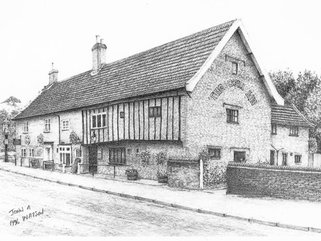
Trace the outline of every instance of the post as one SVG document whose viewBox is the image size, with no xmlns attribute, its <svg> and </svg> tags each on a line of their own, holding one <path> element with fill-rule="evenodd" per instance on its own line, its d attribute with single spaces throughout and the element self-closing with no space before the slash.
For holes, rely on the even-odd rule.
<svg viewBox="0 0 321 241">
<path fill-rule="evenodd" d="M 116 171 L 116 165 L 114 165 L 114 177 L 115 179 Z"/>
<path fill-rule="evenodd" d="M 80 162 L 78 162 L 77 165 L 77 174 L 80 174 Z"/>
<path fill-rule="evenodd" d="M 5 146 L 5 157 L 4 162 L 8 162 L 8 133 L 5 133 L 5 138 L 4 142 Z"/>
<path fill-rule="evenodd" d="M 204 160 L 200 159 L 200 189 L 203 189 L 203 161 Z"/>
<path fill-rule="evenodd" d="M 65 164 L 63 162 L 62 167 L 62 172 L 65 173 Z"/>
</svg>

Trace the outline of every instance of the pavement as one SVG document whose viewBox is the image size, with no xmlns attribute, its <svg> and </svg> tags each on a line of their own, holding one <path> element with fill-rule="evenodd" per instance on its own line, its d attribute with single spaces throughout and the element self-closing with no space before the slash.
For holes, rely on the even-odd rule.
<svg viewBox="0 0 321 241">
<path fill-rule="evenodd" d="M 186 210 L 194 212 L 210 214 L 223 217 L 241 220 L 248 222 L 299 230 L 316 232 L 321 233 L 321 223 L 318 218 L 321 217 L 321 203 L 308 201 L 296 200 L 287 200 L 265 197 L 246 197 L 234 195 L 226 195 L 226 189 L 208 191 L 196 190 L 186 190 L 171 188 L 166 185 L 147 180 L 133 181 L 126 181 L 123 179 L 102 178 L 102 176 L 80 175 L 16 166 L 12 163 L 5 163 L 0 160 L 0 171 L 5 171 L 24 175 L 69 186 L 76 186 L 80 188 L 104 193 L 163 205 Z"/>
</svg>

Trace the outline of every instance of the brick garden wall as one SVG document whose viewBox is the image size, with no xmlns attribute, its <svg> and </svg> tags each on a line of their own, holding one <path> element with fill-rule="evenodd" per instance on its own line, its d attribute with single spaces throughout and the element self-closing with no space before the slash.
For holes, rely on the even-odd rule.
<svg viewBox="0 0 321 241">
<path fill-rule="evenodd" d="M 268 196 L 287 199 L 296 199 L 317 201 L 321 201 L 321 169 L 275 166 L 262 166 L 250 164 L 245 164 L 229 163 L 227 170 L 227 194 L 233 194 L 253 196 Z"/>
</svg>

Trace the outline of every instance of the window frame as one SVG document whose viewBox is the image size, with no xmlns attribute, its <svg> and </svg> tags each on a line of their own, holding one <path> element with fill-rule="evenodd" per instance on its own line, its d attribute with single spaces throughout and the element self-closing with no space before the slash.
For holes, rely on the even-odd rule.
<svg viewBox="0 0 321 241">
<path fill-rule="evenodd" d="M 51 122 L 49 117 L 48 119 L 44 119 L 44 133 L 49 133 L 51 130 Z"/>
<path fill-rule="evenodd" d="M 150 106 L 148 110 L 148 114 L 149 118 L 157 118 L 162 116 L 161 106 Z"/>
<path fill-rule="evenodd" d="M 220 160 L 222 157 L 221 149 L 223 148 L 217 147 L 209 147 L 207 148 L 208 150 L 208 154 L 210 159 L 213 160 Z M 210 151 L 213 151 L 213 155 L 209 154 L 212 152 Z M 219 155 L 216 155 L 217 154 Z"/>
<path fill-rule="evenodd" d="M 237 75 L 238 74 L 239 66 L 238 62 L 234 61 L 231 61 L 232 65 L 232 73 L 233 75 Z"/>
<path fill-rule="evenodd" d="M 237 109 L 226 108 L 226 122 L 230 124 L 239 124 L 239 110 Z M 236 115 L 233 114 L 236 113 Z M 236 118 L 236 122 L 235 120 Z"/>
<path fill-rule="evenodd" d="M 271 134 L 273 135 L 277 135 L 277 124 L 273 123 L 271 125 Z"/>
<path fill-rule="evenodd" d="M 289 131 L 289 136 L 291 136 L 298 137 L 299 135 L 299 127 L 297 126 L 290 126 Z"/>
<path fill-rule="evenodd" d="M 294 163 L 297 165 L 301 165 L 302 163 L 302 155 L 300 154 L 295 154 L 294 159 Z M 297 161 L 297 158 L 299 158 L 299 161 Z"/>
<path fill-rule="evenodd" d="M 34 157 L 34 148 L 29 148 L 28 155 L 28 157 Z"/>
<path fill-rule="evenodd" d="M 27 157 L 27 153 L 26 148 L 21 148 L 21 157 Z"/>
<path fill-rule="evenodd" d="M 127 160 L 126 159 L 126 148 L 124 147 L 112 147 L 114 148 L 109 148 L 108 153 L 108 160 L 109 164 L 114 165 L 126 165 Z M 120 153 L 120 162 L 119 159 L 119 151 Z"/>
<path fill-rule="evenodd" d="M 68 131 L 70 127 L 70 121 L 68 120 L 62 120 L 62 131 Z M 65 124 L 66 123 L 68 124 Z"/>
<path fill-rule="evenodd" d="M 95 129 L 106 128 L 107 126 L 107 112 L 103 112 L 99 113 L 93 113 L 91 117 L 91 129 Z M 98 121 L 99 119 L 100 126 L 98 126 Z M 94 120 L 95 118 L 95 122 Z"/>
<path fill-rule="evenodd" d="M 246 160 L 247 152 L 242 150 L 234 150 L 233 153 L 233 161 L 239 163 L 246 163 Z M 237 155 L 241 155 L 241 154 L 243 155 L 244 153 L 244 160 L 236 161 L 236 157 Z"/>
</svg>

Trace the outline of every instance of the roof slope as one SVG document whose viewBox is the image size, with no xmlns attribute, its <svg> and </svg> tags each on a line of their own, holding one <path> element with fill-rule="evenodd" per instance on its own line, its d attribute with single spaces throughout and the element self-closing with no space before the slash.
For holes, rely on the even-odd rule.
<svg viewBox="0 0 321 241">
<path fill-rule="evenodd" d="M 278 105 L 276 104 L 272 104 L 271 118 L 271 122 L 276 124 L 285 125 L 299 126 L 306 127 L 311 127 L 314 125 L 306 119 L 303 114 L 299 112 L 299 111 L 295 106 L 291 104 L 287 104 L 283 106 Z"/>
<path fill-rule="evenodd" d="M 235 20 L 233 20 L 188 36 L 148 50 L 118 61 L 106 64 L 104 66 L 97 75 L 91 76 L 91 70 L 72 77 L 64 81 L 54 83 L 51 87 L 45 90 L 24 110 L 14 119 L 19 119 L 64 111 L 132 97 L 177 89 L 185 87 L 187 81 L 192 78 L 201 67 L 229 29 Z"/>
</svg>

